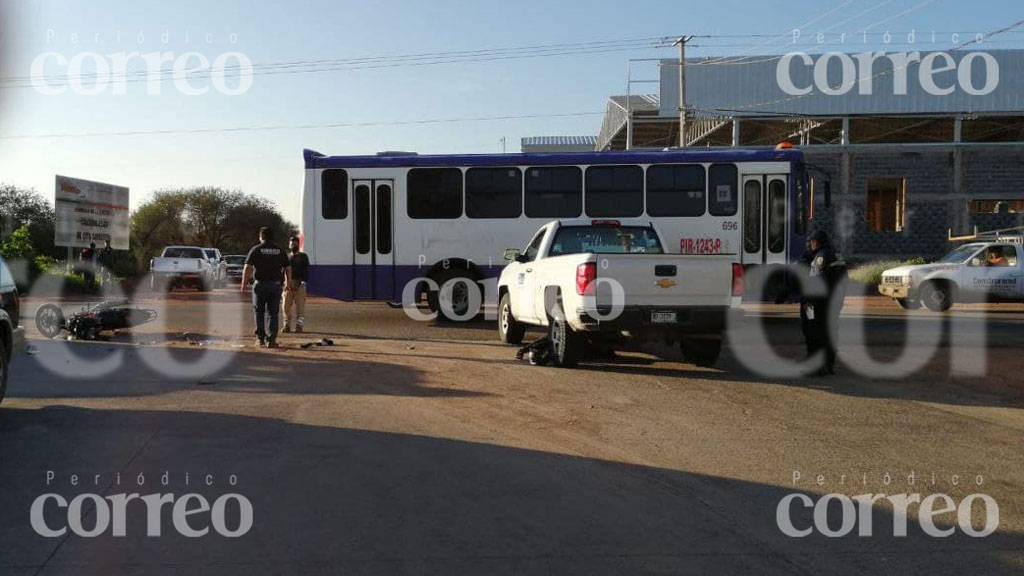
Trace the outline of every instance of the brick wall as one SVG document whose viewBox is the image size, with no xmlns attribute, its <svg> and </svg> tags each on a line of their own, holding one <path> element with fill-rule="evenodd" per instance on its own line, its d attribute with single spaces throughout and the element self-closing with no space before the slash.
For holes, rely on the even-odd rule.
<svg viewBox="0 0 1024 576">
<path fill-rule="evenodd" d="M 983 230 L 1024 225 L 1024 214 L 967 215 L 967 204 L 970 199 L 1024 198 L 1024 145 L 1009 147 L 990 147 L 963 150 L 961 164 L 961 189 L 959 195 L 955 190 L 955 154 L 952 148 L 930 150 L 919 147 L 903 151 L 890 147 L 876 151 L 862 149 L 849 152 L 849 175 L 844 183 L 841 152 L 817 152 L 812 149 L 807 150 L 807 160 L 818 183 L 823 182 L 826 173 L 832 177 L 832 209 L 825 210 L 821 184 L 816 185 L 815 228 L 824 228 L 836 237 L 847 258 L 856 261 L 878 260 L 883 258 L 938 257 L 949 249 L 948 231 L 951 227 L 957 232 L 967 232 L 966 227 L 976 225 Z M 873 178 L 904 178 L 906 183 L 906 214 L 903 232 L 873 232 L 868 229 L 865 217 L 868 181 Z"/>
</svg>

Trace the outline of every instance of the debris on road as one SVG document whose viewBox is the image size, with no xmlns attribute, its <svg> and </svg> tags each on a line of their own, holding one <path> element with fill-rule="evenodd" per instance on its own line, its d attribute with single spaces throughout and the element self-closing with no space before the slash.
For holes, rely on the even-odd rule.
<svg viewBox="0 0 1024 576">
<path fill-rule="evenodd" d="M 326 338 L 322 338 L 321 340 L 314 342 L 308 342 L 300 345 L 300 348 L 304 349 L 308 349 L 317 346 L 335 346 L 333 340 Z"/>
<path fill-rule="evenodd" d="M 537 340 L 519 349 L 516 354 L 516 360 L 527 360 L 531 365 L 538 366 L 543 366 L 549 364 L 551 359 L 551 344 L 548 336 L 543 336 Z"/>
</svg>

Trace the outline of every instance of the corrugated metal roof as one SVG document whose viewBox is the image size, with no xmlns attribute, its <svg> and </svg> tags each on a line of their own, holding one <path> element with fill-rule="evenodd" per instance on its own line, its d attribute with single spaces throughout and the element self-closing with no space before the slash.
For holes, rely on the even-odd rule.
<svg viewBox="0 0 1024 576">
<path fill-rule="evenodd" d="M 597 136 L 538 136 L 536 137 L 526 137 L 521 139 L 521 146 L 586 146 L 592 148 L 596 145 L 597 140 Z"/>
<path fill-rule="evenodd" d="M 635 113 L 653 112 L 657 112 L 660 107 L 661 96 L 658 94 L 646 94 L 642 95 L 630 95 L 627 107 L 627 97 L 624 95 L 610 96 L 612 101 L 624 109 L 628 109 Z"/>
</svg>

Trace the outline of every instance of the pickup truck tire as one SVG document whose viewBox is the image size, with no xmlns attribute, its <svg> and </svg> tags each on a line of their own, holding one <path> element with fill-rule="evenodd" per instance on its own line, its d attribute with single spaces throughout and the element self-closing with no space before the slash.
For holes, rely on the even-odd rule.
<svg viewBox="0 0 1024 576">
<path fill-rule="evenodd" d="M 912 300 L 905 298 L 896 298 L 895 300 L 902 309 L 909 310 L 916 310 L 921 308 L 922 304 L 919 300 Z"/>
<path fill-rule="evenodd" d="M 508 344 L 517 345 L 521 344 L 525 336 L 526 326 L 516 320 L 512 312 L 510 295 L 506 293 L 501 296 L 498 311 L 499 318 L 498 325 L 500 339 L 503 343 Z"/>
<path fill-rule="evenodd" d="M 929 282 L 921 287 L 920 300 L 928 309 L 934 312 L 943 312 L 947 311 L 952 307 L 954 300 L 953 292 L 949 285 L 945 283 L 935 282 Z"/>
<path fill-rule="evenodd" d="M 713 367 L 717 362 L 721 352 L 722 344 L 722 339 L 699 339 L 683 338 L 680 343 L 682 355 L 686 361 L 700 367 Z"/>
<path fill-rule="evenodd" d="M 6 394 L 8 381 L 9 363 L 9 352 L 4 341 L 0 338 L 0 402 L 2 402 Z"/>
<path fill-rule="evenodd" d="M 549 339 L 551 347 L 551 357 L 554 365 L 567 368 L 575 367 L 582 355 L 585 344 L 584 338 L 579 334 L 573 331 L 560 307 L 555 310 L 555 316 L 549 319 Z"/>
</svg>

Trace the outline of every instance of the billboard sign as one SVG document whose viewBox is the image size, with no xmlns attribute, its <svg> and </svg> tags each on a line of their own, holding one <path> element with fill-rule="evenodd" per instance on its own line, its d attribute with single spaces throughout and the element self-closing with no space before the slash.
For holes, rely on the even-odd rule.
<svg viewBox="0 0 1024 576">
<path fill-rule="evenodd" d="M 110 240 L 112 248 L 116 250 L 129 250 L 129 192 L 128 188 L 108 184 L 56 175 L 55 202 L 56 224 L 55 242 L 56 246 L 77 247 L 86 247 L 93 242 L 100 246 L 106 240 Z"/>
</svg>

